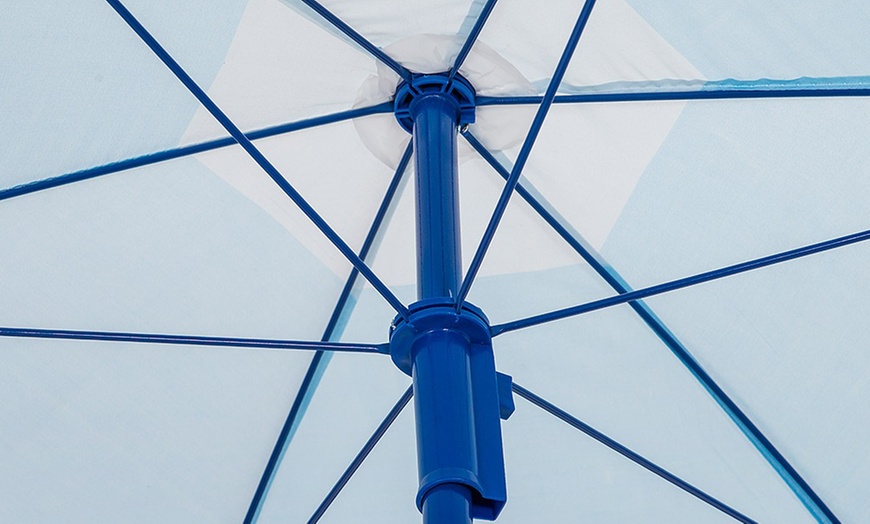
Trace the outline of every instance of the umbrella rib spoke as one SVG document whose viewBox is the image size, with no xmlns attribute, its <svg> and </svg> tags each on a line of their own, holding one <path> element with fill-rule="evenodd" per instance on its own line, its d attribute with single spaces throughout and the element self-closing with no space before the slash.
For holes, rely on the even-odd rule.
<svg viewBox="0 0 870 524">
<path fill-rule="evenodd" d="M 323 515 L 365 460 L 383 436 L 403 410 L 413 396 L 413 388 L 409 386 L 353 460 L 333 487 L 309 519 L 308 524 L 312 524 L 318 522 Z"/>
<path fill-rule="evenodd" d="M 514 392 L 534 405 L 540 408 L 635 463 L 663 479 L 740 522 L 747 523 L 754 523 L 755 521 L 675 475 L 600 432 L 541 397 L 513 382 L 512 387 Z"/>
<path fill-rule="evenodd" d="M 870 229 L 843 236 L 741 263 L 620 294 L 586 303 L 493 326 L 492 331 L 493 336 L 503 333 L 575 316 L 610 307 L 724 278 L 730 276 L 804 257 L 814 254 L 865 241 L 870 239 Z"/>
<path fill-rule="evenodd" d="M 151 153 L 40 180 L 0 190 L 0 201 L 111 174 L 181 158 L 238 144 L 232 137 L 225 137 L 195 144 Z M 349 110 L 288 123 L 281 124 L 247 132 L 245 135 L 250 141 L 286 134 L 297 131 L 375 114 L 393 112 L 393 104 L 388 102 L 367 107 Z"/>
<path fill-rule="evenodd" d="M 776 99 L 797 98 L 870 97 L 870 85 L 847 85 L 835 84 L 829 87 L 822 85 L 807 87 L 792 86 L 778 89 L 773 87 L 756 87 L 752 86 L 723 88 L 715 87 L 693 90 L 617 92 L 607 93 L 566 94 L 555 96 L 553 104 L 569 104 L 646 101 L 732 100 L 737 99 Z M 543 96 L 507 96 L 503 97 L 481 96 L 476 99 L 477 106 L 506 105 L 529 105 L 538 104 L 543 100 Z"/>
<path fill-rule="evenodd" d="M 410 81 L 411 73 L 403 66 L 352 28 L 347 24 L 315 0 L 302 0 L 307 6 L 313 10 L 325 20 L 364 49 L 374 57 L 389 67 L 405 80 Z"/>
<path fill-rule="evenodd" d="M 483 28 L 493 9 L 497 0 L 487 0 L 476 20 L 474 25 L 455 60 L 449 74 L 449 79 L 453 79 L 461 67 Z"/>
<path fill-rule="evenodd" d="M 539 106 L 532 124 L 524 140 L 522 147 L 514 165 L 511 175 L 502 192 L 485 231 L 483 235 L 456 297 L 456 311 L 460 310 L 474 280 L 516 186 L 559 87 L 594 6 L 595 0 L 586 0 L 550 81 L 545 94 Z"/>
<path fill-rule="evenodd" d="M 169 54 L 123 5 L 119 0 L 106 0 L 112 7 L 139 37 L 231 135 L 238 143 L 345 257 L 371 284 L 403 318 L 407 318 L 408 310 L 392 292 L 372 271 L 281 174 L 274 166 Z"/>
<path fill-rule="evenodd" d="M 143 333 L 44 329 L 0 327 L 0 337 L 98 341 L 198 346 L 247 348 L 281 350 L 326 351 L 365 353 L 388 353 L 387 344 L 361 344 L 338 342 L 314 341 L 301 341 L 273 339 L 180 335 Z"/>
<path fill-rule="evenodd" d="M 826 515 L 833 523 L 838 520 L 806 482 L 773 445 L 700 365 L 687 349 L 655 314 L 643 300 L 638 299 L 627 303 L 643 321 L 690 371 L 725 412 L 777 472 L 795 494 L 811 511 L 814 515 Z M 521 184 L 517 188 L 518 192 L 563 239 L 618 293 L 627 293 L 632 291 L 615 269 L 602 260 L 598 254 L 580 238 L 575 233 L 571 233 L 546 207 Z M 465 132 L 464 136 L 472 147 L 505 179 L 509 174 L 505 168 L 472 134 Z"/>
<path fill-rule="evenodd" d="M 256 521 L 269 490 L 272 481 L 294 432 L 304 414 L 304 408 L 317 386 L 318 378 L 324 371 L 329 359 L 324 352 L 318 352 L 313 358 L 298 391 L 263 473 L 244 520 L 244 524 L 251 524 Z M 407 146 L 368 232 L 359 254 L 360 258 L 365 260 L 374 246 L 407 170 L 412 151 L 412 142 Z M 336 338 L 336 330 L 349 305 L 349 300 L 357 281 L 358 271 L 354 268 L 349 276 L 341 293 L 322 337 L 323 342 Z"/>
</svg>

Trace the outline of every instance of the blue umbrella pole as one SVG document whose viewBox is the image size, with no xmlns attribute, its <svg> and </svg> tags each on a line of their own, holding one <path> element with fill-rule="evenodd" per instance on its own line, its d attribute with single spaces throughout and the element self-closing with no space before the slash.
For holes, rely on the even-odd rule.
<svg viewBox="0 0 870 524">
<path fill-rule="evenodd" d="M 431 491 L 424 500 L 423 509 L 423 517 L 424 523 L 439 523 L 443 522 L 458 523 L 471 522 L 471 490 L 465 486 L 460 484 L 449 483 L 441 485 Z"/>
<path fill-rule="evenodd" d="M 412 133 L 416 173 L 418 302 L 410 306 L 411 315 L 406 319 L 396 317 L 390 339 L 391 356 L 399 368 L 413 377 L 419 474 L 419 488 L 416 500 L 425 524 L 470 524 L 474 518 L 495 519 L 506 501 L 497 380 L 488 321 L 481 311 L 469 305 L 457 310 L 455 302 L 461 279 L 461 264 L 456 146 L 459 126 L 474 120 L 474 91 L 462 77 L 444 75 L 417 76 L 400 86 L 396 96 L 396 115 L 403 127 Z"/>
</svg>

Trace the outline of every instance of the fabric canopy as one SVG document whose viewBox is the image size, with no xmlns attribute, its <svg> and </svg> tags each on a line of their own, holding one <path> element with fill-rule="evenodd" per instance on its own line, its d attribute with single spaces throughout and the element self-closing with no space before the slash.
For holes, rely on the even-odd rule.
<svg viewBox="0 0 870 524">
<path fill-rule="evenodd" d="M 124 6 L 377 278 L 367 278 L 282 188 L 117 12 L 117 1 L 10 3 L 0 18 L 0 137 L 0 517 L 3 522 L 305 522 L 419 522 L 413 410 L 397 404 L 412 381 L 381 353 L 395 312 L 379 282 L 405 306 L 416 300 L 413 153 L 391 103 L 403 73 L 443 73 L 457 63 L 477 94 L 476 120 L 458 137 L 463 266 L 468 270 L 515 164 L 525 165 L 467 296 L 492 322 L 497 366 L 517 384 L 516 412 L 502 424 L 509 500 L 498 522 L 730 522 L 734 518 L 694 492 L 693 488 L 757 522 L 870 521 L 870 410 L 870 271 L 870 55 L 870 4 L 846 1 L 600 0 L 549 2 L 526 0 L 321 0 L 123 1 Z M 683 490 L 526 400 L 534 398 L 597 431 L 692 488 Z M 546 96 L 561 56 L 584 8 L 590 14 L 553 100 Z M 381 438 L 336 491 L 332 489 L 373 434 Z M 540 107 L 548 108 L 537 139 L 526 140 Z"/>
</svg>

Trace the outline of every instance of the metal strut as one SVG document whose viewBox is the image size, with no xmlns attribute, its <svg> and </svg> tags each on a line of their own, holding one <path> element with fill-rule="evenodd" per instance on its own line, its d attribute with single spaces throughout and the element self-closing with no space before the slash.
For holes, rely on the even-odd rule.
<svg viewBox="0 0 870 524">
<path fill-rule="evenodd" d="M 454 302 L 461 280 L 461 265 L 456 147 L 458 126 L 474 122 L 474 90 L 463 77 L 444 75 L 419 75 L 400 85 L 395 98 L 396 117 L 404 128 L 413 134 L 416 173 L 418 302 L 411 305 L 408 319 L 397 318 L 391 330 L 390 351 L 395 364 L 413 379 L 420 484 L 416 500 L 425 524 L 468 524 L 475 518 L 495 520 L 505 503 L 506 495 L 500 421 L 499 378 L 496 373 L 488 321 L 481 311 L 469 304 L 457 312 Z"/>
</svg>

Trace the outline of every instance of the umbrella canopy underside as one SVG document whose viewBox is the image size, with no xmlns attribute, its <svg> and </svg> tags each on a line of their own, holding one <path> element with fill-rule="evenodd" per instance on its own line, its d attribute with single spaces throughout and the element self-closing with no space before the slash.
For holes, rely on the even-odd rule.
<svg viewBox="0 0 870 524">
<path fill-rule="evenodd" d="M 411 381 L 383 354 L 391 319 L 416 298 L 414 178 L 410 138 L 393 115 L 392 99 L 403 74 L 459 71 L 477 90 L 476 120 L 458 136 L 463 269 L 481 264 L 466 299 L 484 311 L 494 327 L 496 364 L 521 387 L 699 491 L 757 522 L 870 521 L 870 411 L 870 326 L 868 322 L 870 210 L 870 7 L 854 2 L 589 0 L 585 2 L 336 0 L 123 1 L 130 12 L 246 139 L 240 140 L 125 22 L 112 1 L 10 4 L 0 19 L 0 115 L 0 247 L 0 520 L 11 522 L 302 522 L 315 515 L 325 522 L 418 522 L 413 413 L 399 403 Z M 730 522 L 727 512 L 600 444 L 517 394 L 517 412 L 502 424 L 509 499 L 498 522 Z M 547 93 L 563 51 L 583 9 L 591 12 L 550 106 Z M 509 177 L 522 174 L 481 262 L 475 255 Z M 381 438 L 333 490 L 373 433 Z M 272 179 L 253 147 L 292 190 Z M 536 137 L 528 138 L 536 116 L 545 117 Z"/>
</svg>

